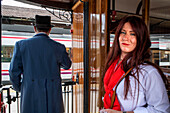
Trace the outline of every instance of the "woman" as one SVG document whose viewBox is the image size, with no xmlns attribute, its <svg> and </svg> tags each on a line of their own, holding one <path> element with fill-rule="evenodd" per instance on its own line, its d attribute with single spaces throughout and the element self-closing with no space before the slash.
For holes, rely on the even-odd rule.
<svg viewBox="0 0 170 113">
<path fill-rule="evenodd" d="M 151 44 L 148 31 L 146 26 L 144 22 L 139 17 L 133 16 L 127 16 L 122 19 L 119 24 L 115 33 L 115 39 L 112 47 L 108 55 L 106 66 L 106 70 L 105 75 L 103 78 L 104 82 L 104 86 L 105 92 L 103 101 L 104 103 L 104 109 L 99 112 L 104 113 L 170 113 L 170 106 L 166 90 L 165 84 L 168 83 L 166 78 L 160 68 L 154 64 L 149 61 L 151 54 L 150 48 Z"/>
</svg>

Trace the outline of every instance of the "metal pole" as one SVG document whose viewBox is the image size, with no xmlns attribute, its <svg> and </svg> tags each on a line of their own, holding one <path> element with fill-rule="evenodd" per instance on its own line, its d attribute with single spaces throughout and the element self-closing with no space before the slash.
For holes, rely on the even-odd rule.
<svg viewBox="0 0 170 113">
<path fill-rule="evenodd" d="M 69 93 L 70 95 L 69 88 L 69 84 L 67 87 L 67 91 L 68 95 L 67 93 L 68 98 L 67 103 L 68 106 L 67 107 L 68 109 L 67 110 L 68 112 L 66 113 L 69 113 Z"/>
<path fill-rule="evenodd" d="M 73 83 L 71 86 L 71 91 L 72 99 L 71 102 L 72 100 L 71 109 L 71 113 L 73 113 Z"/>
<path fill-rule="evenodd" d="M 17 91 L 16 93 L 17 105 L 17 113 L 19 113 L 19 93 Z"/>
<path fill-rule="evenodd" d="M 145 24 L 147 25 L 149 32 L 150 30 L 149 29 L 150 21 L 149 16 L 151 15 L 149 14 L 150 8 L 150 0 L 143 0 L 142 3 L 142 17 L 145 22 Z"/>
<path fill-rule="evenodd" d="M 88 25 L 89 21 L 89 4 L 88 2 L 84 2 L 84 12 L 83 10 L 84 14 L 84 20 L 83 24 L 84 22 L 83 29 L 84 32 L 83 33 L 84 40 L 83 38 L 84 42 L 83 40 L 84 44 L 84 51 L 83 49 L 84 53 L 84 104 L 83 109 L 84 113 L 89 113 L 90 110 L 89 105 L 89 23 Z"/>
<path fill-rule="evenodd" d="M 0 97 L 1 95 L 1 104 L 3 101 L 3 91 L 2 89 L 0 93 L 1 93 Z M 3 108 L 5 107 L 1 106 L 0 110 L 1 108 L 1 113 L 4 113 L 4 109 Z"/>
<path fill-rule="evenodd" d="M 9 106 L 9 113 L 10 113 L 11 105 L 10 107 L 11 103 L 11 97 L 10 92 L 10 88 L 7 89 L 7 94 L 8 102 L 7 102 Z"/>
<path fill-rule="evenodd" d="M 1 83 L 2 77 L 1 79 L 2 76 L 0 72 L 0 87 L 2 87 L 2 83 L 1 85 L 2 81 Z M 1 29 L 0 34 L 0 39 L 1 39 L 1 36 L 2 32 L 1 34 L 2 30 L 1 25 L 0 26 L 0 31 Z M 0 24 L 3 24 L 2 23 L 2 13 L 0 19 Z M 1 0 L 0 1 L 0 13 L 1 11 Z M 1 44 L 1 40 L 0 40 L 0 44 Z M 0 49 L 1 51 L 1 47 L 0 45 Z M 0 61 L 1 63 L 1 59 L 0 57 Z M 1 66 L 0 64 L 0 68 L 1 70 Z"/>
<path fill-rule="evenodd" d="M 65 111 L 66 109 L 66 86 L 64 86 L 64 101 Z"/>
</svg>

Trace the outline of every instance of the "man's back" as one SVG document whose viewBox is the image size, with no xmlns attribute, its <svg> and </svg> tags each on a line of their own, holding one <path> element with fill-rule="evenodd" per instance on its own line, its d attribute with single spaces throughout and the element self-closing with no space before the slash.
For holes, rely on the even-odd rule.
<svg viewBox="0 0 170 113">
<path fill-rule="evenodd" d="M 17 42 L 15 47 L 13 59 L 12 58 L 10 69 L 10 74 L 11 80 L 15 89 L 19 91 L 21 91 L 21 113 L 62 113 L 63 111 L 63 105 L 61 84 L 60 69 L 61 66 L 65 68 L 65 69 L 69 69 L 71 65 L 71 62 L 66 51 L 65 46 L 50 39 L 47 35 L 43 33 L 38 33 L 40 34 L 36 34 L 33 38 Z M 19 76 L 20 73 L 23 73 L 23 77 L 21 85 L 18 81 L 20 79 Z"/>
<path fill-rule="evenodd" d="M 64 45 L 54 41 L 48 37 L 44 34 L 38 34 L 33 37 L 33 38 L 26 40 L 21 41 L 20 44 L 20 50 L 24 59 L 22 59 L 24 66 L 23 66 L 25 70 L 24 74 L 27 74 L 36 75 L 36 77 L 40 79 L 43 78 L 55 78 L 57 74 L 58 76 L 60 73 L 60 66 L 61 64 L 65 65 L 65 69 L 69 69 L 71 64 L 70 61 L 70 59 L 67 59 L 69 58 L 62 55 L 67 55 Z M 31 70 L 30 68 L 31 66 Z"/>
</svg>

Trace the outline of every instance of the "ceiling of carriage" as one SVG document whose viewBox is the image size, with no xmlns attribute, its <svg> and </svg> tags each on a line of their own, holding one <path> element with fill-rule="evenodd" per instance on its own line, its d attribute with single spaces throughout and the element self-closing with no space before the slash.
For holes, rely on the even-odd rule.
<svg viewBox="0 0 170 113">
<path fill-rule="evenodd" d="M 150 0 L 150 29 L 151 33 L 170 33 L 170 0 Z M 116 19 L 118 20 L 124 16 L 130 14 L 135 14 L 137 13 L 137 9 L 142 1 L 140 0 L 115 0 L 115 9 L 117 13 L 116 16 L 117 17 Z M 139 15 L 142 15 L 142 7 L 140 7 Z"/>
<path fill-rule="evenodd" d="M 40 6 L 44 6 L 56 8 L 60 9 L 71 10 L 72 6 L 74 5 L 76 1 L 79 1 L 77 0 L 15 0 L 18 1 L 31 4 Z M 150 0 L 150 12 L 151 16 L 156 17 L 168 19 L 170 19 L 170 0 Z M 115 1 L 115 10 L 118 11 L 126 12 L 135 14 L 138 6 L 139 4 L 142 0 L 114 0 Z M 141 15 L 141 11 L 140 9 L 140 13 Z M 114 1 L 112 0 L 110 0 L 112 1 Z"/>
<path fill-rule="evenodd" d="M 150 0 L 150 16 L 153 17 L 168 19 L 170 19 L 170 0 Z M 141 0 L 115 0 L 115 9 L 118 11 L 126 12 L 135 14 L 138 6 L 140 4 Z M 143 10 L 140 10 L 140 14 L 142 13 L 141 11 Z"/>
<path fill-rule="evenodd" d="M 44 6 L 51 7 L 59 9 L 71 10 L 71 9 L 73 5 L 77 0 L 15 0 L 18 1 L 30 4 L 40 6 Z"/>
</svg>

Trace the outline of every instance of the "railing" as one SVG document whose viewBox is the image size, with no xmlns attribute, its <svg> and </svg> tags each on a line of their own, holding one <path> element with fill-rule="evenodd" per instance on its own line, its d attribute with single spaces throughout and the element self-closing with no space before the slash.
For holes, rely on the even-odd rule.
<svg viewBox="0 0 170 113">
<path fill-rule="evenodd" d="M 8 86 L 2 86 L 0 89 L 0 98 L 1 96 L 0 100 L 1 100 L 0 106 L 1 110 L 0 113 L 20 113 L 20 104 L 19 106 L 20 98 L 20 93 L 17 92 L 13 90 L 11 85 L 6 85 Z M 73 105 L 72 107 L 73 99 L 73 85 L 77 84 L 76 83 L 76 82 L 68 80 L 64 80 L 62 83 L 63 100 L 65 109 L 65 113 L 72 113 L 73 111 Z"/>
<path fill-rule="evenodd" d="M 77 84 L 76 83 L 76 82 L 71 81 L 67 81 L 62 83 L 63 93 L 63 98 L 65 110 L 65 113 L 73 113 L 73 105 L 72 107 L 73 103 L 73 85 Z"/>
<path fill-rule="evenodd" d="M 1 99 L 1 113 L 14 113 L 12 112 L 11 111 L 11 104 L 14 103 L 16 104 L 16 108 L 15 109 L 17 110 L 16 113 L 19 113 L 19 93 L 17 92 L 15 92 L 15 95 L 11 95 L 12 87 L 11 85 L 9 85 L 1 87 L 0 91 Z"/>
</svg>

